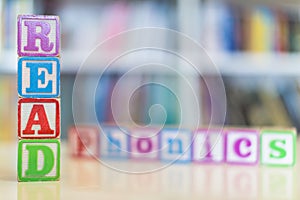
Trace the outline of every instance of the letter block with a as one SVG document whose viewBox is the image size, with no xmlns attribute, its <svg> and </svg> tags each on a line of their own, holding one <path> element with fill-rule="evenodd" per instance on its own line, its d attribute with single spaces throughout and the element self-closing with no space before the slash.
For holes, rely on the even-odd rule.
<svg viewBox="0 0 300 200">
<path fill-rule="evenodd" d="M 285 130 L 279 129 L 263 129 L 261 132 L 261 158 L 260 160 L 262 165 L 283 166 L 292 166 L 295 164 L 296 158 L 296 130 L 294 129 L 289 129 Z"/>
<path fill-rule="evenodd" d="M 190 131 L 182 129 L 173 129 L 169 128 L 171 129 L 163 129 L 160 134 L 160 157 L 162 161 L 171 162 L 175 161 L 178 163 L 184 163 L 191 162 L 192 137 L 192 133 Z"/>
<path fill-rule="evenodd" d="M 54 181 L 59 180 L 60 176 L 60 143 L 58 139 L 43 139 L 41 140 L 20 140 L 18 147 L 18 180 L 22 182 L 33 181 Z"/>
<path fill-rule="evenodd" d="M 60 63 L 58 58 L 54 57 L 21 57 L 18 62 L 18 92 L 19 96 L 29 98 L 50 98 L 59 97 L 60 91 Z"/>
<path fill-rule="evenodd" d="M 18 34 L 17 38 L 18 44 L 18 56 L 52 56 L 56 57 L 59 56 L 60 44 L 60 29 L 59 18 L 58 16 L 26 15 L 18 15 Z"/>
<path fill-rule="evenodd" d="M 18 104 L 18 135 L 20 139 L 36 139 L 57 138 L 60 136 L 60 103 L 58 99 L 42 99 L 20 98 Z"/>
<path fill-rule="evenodd" d="M 138 128 L 140 129 L 135 129 L 131 131 L 130 144 L 130 158 L 134 159 L 145 160 L 158 160 L 159 158 L 159 139 L 158 135 L 160 134 L 159 130 L 158 130 L 154 128 Z"/>
<path fill-rule="evenodd" d="M 227 163 L 238 164 L 245 164 L 254 165 L 258 163 L 259 157 L 259 131 L 255 129 L 244 129 L 240 128 L 242 129 L 228 129 L 226 132 L 226 161 Z"/>
<path fill-rule="evenodd" d="M 87 158 L 98 157 L 99 155 L 99 131 L 97 127 L 98 126 L 84 125 L 77 125 L 69 128 L 68 135 L 69 150 L 71 155 L 75 157 L 83 157 Z"/>
</svg>

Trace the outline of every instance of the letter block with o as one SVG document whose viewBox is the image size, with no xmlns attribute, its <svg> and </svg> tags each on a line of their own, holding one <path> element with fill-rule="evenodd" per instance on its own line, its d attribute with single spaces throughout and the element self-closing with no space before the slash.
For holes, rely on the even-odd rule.
<svg viewBox="0 0 300 200">
<path fill-rule="evenodd" d="M 18 90 L 19 96 L 27 98 L 52 98 L 60 96 L 60 63 L 58 58 L 54 57 L 21 57 L 18 62 Z"/>
<path fill-rule="evenodd" d="M 18 44 L 18 56 L 59 56 L 60 42 L 60 31 L 59 20 L 58 16 L 50 16 L 28 15 L 19 15 L 18 18 L 18 38 L 17 36 Z"/>
<path fill-rule="evenodd" d="M 261 132 L 261 164 L 267 165 L 278 166 L 292 166 L 295 164 L 296 158 L 296 130 L 292 129 L 288 130 L 274 129 L 263 129 Z"/>
<path fill-rule="evenodd" d="M 37 139 L 54 138 L 58 138 L 60 135 L 60 104 L 59 100 L 55 99 L 39 99 L 23 98 L 19 99 L 18 106 L 18 134 L 19 138 L 24 139 Z"/>
<path fill-rule="evenodd" d="M 259 157 L 259 131 L 255 129 L 228 129 L 226 132 L 226 161 L 227 163 L 238 164 L 245 164 L 254 165 L 258 163 Z"/>
<path fill-rule="evenodd" d="M 60 144 L 59 140 L 55 139 L 44 139 L 40 140 L 20 140 L 18 147 L 18 181 L 52 181 L 59 180 L 60 176 Z"/>
</svg>

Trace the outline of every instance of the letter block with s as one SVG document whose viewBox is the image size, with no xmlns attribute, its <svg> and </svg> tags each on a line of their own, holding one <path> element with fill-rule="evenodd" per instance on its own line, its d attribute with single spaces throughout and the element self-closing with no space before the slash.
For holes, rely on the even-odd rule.
<svg viewBox="0 0 300 200">
<path fill-rule="evenodd" d="M 30 15 L 18 15 L 18 38 L 17 36 L 18 43 L 18 55 L 21 56 L 59 56 L 60 44 L 60 33 L 59 16 L 52 16 Z"/>
<path fill-rule="evenodd" d="M 30 181 L 54 181 L 59 180 L 60 176 L 60 143 L 58 139 L 43 139 L 41 140 L 20 140 L 18 146 L 18 180 L 23 182 Z"/>
<path fill-rule="evenodd" d="M 23 98 L 19 99 L 18 106 L 18 135 L 20 139 L 40 139 L 55 138 L 59 138 L 60 134 L 60 103 L 58 99 L 39 99 Z"/>
<path fill-rule="evenodd" d="M 265 165 L 280 166 L 292 166 L 295 164 L 296 158 L 296 130 L 294 129 L 273 129 L 269 128 L 271 129 L 263 129 L 261 133 L 261 164 Z"/>
<path fill-rule="evenodd" d="M 242 129 L 244 128 L 236 129 L 232 128 L 227 130 L 226 131 L 226 136 L 225 138 L 226 142 L 226 147 L 225 153 L 226 161 L 227 163 L 236 164 L 243 164 L 254 165 L 258 163 L 259 157 L 259 131 L 255 129 Z"/>
<path fill-rule="evenodd" d="M 60 93 L 60 63 L 58 58 L 54 57 L 21 57 L 18 62 L 18 90 L 19 96 L 27 98 L 52 98 L 59 97 Z"/>
</svg>

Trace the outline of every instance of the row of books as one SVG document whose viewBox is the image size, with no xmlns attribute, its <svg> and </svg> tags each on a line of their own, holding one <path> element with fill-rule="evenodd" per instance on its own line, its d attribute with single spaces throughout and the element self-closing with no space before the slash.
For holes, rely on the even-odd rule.
<svg viewBox="0 0 300 200">
<path fill-rule="evenodd" d="M 243 51 L 252 52 L 296 52 L 300 50 L 300 21 L 298 9 L 294 8 L 289 8 L 282 6 L 247 6 L 240 4 L 240 5 L 221 2 L 207 1 L 202 8 L 202 35 L 200 40 L 204 42 L 204 46 L 208 51 L 227 52 Z"/>
</svg>

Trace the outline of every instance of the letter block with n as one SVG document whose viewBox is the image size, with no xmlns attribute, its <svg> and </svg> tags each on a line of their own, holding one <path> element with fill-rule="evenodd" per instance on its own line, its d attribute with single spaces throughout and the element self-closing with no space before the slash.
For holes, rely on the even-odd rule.
<svg viewBox="0 0 300 200">
<path fill-rule="evenodd" d="M 24 139 L 35 139 L 58 138 L 60 135 L 60 102 L 56 99 L 39 99 L 23 98 L 19 99 L 18 106 L 18 134 L 19 138 Z"/>
<path fill-rule="evenodd" d="M 23 182 L 30 181 L 52 181 L 59 180 L 60 176 L 60 144 L 59 140 L 55 139 L 44 139 L 40 140 L 20 140 L 18 147 L 18 180 Z"/>
<path fill-rule="evenodd" d="M 27 98 L 52 98 L 60 96 L 60 63 L 58 58 L 54 57 L 21 57 L 18 62 L 18 92 L 19 96 Z"/>
<path fill-rule="evenodd" d="M 289 129 L 285 130 L 279 129 L 263 129 L 261 132 L 261 160 L 261 164 L 267 165 L 278 166 L 292 166 L 295 164 L 296 158 L 296 130 L 294 129 Z"/>
<path fill-rule="evenodd" d="M 24 15 L 20 15 L 18 18 L 18 56 L 59 56 L 60 42 L 60 35 L 59 18 L 58 16 Z"/>
</svg>

